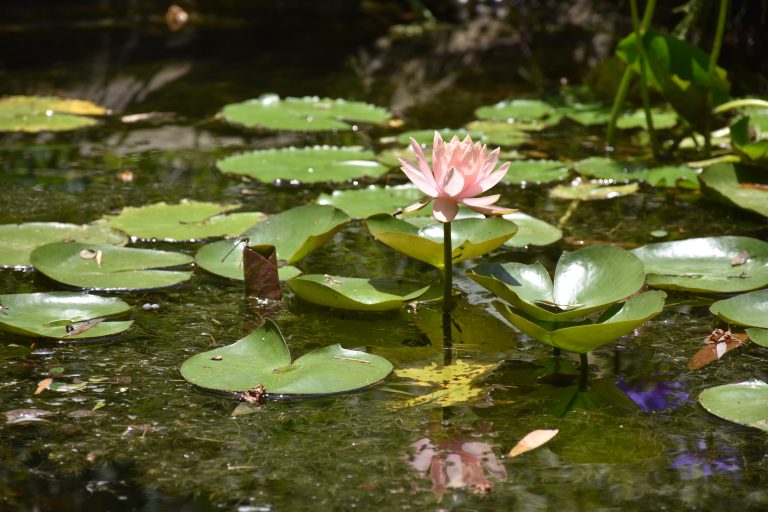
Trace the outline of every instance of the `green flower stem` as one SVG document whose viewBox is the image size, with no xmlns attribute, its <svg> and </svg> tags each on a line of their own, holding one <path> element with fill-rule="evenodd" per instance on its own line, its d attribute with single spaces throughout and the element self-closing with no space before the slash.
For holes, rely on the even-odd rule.
<svg viewBox="0 0 768 512">
<path fill-rule="evenodd" d="M 657 137 L 653 125 L 653 121 L 650 109 L 650 104 L 645 52 L 640 24 L 638 17 L 637 0 L 630 1 L 632 19 L 640 66 L 641 86 L 643 106 L 654 159 L 658 159 L 660 154 Z"/>
<path fill-rule="evenodd" d="M 731 110 L 742 108 L 751 108 L 768 109 L 768 101 L 760 99 L 748 98 L 743 98 L 741 99 L 732 100 L 719 105 L 713 109 L 713 114 L 719 114 Z"/>
<path fill-rule="evenodd" d="M 444 266 L 443 283 L 444 287 L 443 294 L 443 312 L 448 314 L 451 310 L 452 294 L 452 247 L 451 226 L 451 222 L 443 222 L 444 230 L 444 240 L 443 244 L 444 252 Z"/>
<path fill-rule="evenodd" d="M 711 126 L 713 95 L 713 88 L 712 83 L 716 72 L 717 62 L 722 45 L 725 25 L 729 4 L 728 0 L 721 0 L 715 37 L 710 55 L 708 70 L 708 75 L 710 82 L 710 86 L 707 95 L 707 112 L 705 128 L 705 155 L 708 159 L 711 153 Z"/>
</svg>

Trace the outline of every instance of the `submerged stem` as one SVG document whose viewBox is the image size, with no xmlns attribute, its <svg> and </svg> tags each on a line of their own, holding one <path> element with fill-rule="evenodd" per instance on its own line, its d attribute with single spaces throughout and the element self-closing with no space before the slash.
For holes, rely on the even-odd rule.
<svg viewBox="0 0 768 512">
<path fill-rule="evenodd" d="M 444 287 L 443 292 L 443 312 L 447 313 L 451 311 L 452 283 L 452 247 L 451 226 L 451 222 L 443 222 L 444 230 L 444 239 L 443 243 L 444 253 L 444 264 L 443 283 Z"/>
<path fill-rule="evenodd" d="M 586 391 L 587 389 L 588 377 L 589 373 L 588 368 L 588 354 L 582 353 L 580 356 L 580 372 L 579 391 Z"/>
</svg>

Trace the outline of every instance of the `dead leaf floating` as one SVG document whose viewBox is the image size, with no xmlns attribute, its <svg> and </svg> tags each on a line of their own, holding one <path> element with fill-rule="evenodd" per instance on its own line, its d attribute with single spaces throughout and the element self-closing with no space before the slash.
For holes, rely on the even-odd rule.
<svg viewBox="0 0 768 512">
<path fill-rule="evenodd" d="M 542 429 L 533 431 L 528 434 L 517 443 L 508 454 L 509 458 L 515 457 L 524 453 L 530 451 L 543 445 L 549 441 L 557 435 L 559 431 L 558 429 Z"/>
</svg>

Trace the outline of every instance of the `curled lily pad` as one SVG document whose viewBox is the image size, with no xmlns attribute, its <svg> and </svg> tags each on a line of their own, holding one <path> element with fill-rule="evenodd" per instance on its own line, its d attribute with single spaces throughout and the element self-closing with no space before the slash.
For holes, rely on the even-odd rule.
<svg viewBox="0 0 768 512">
<path fill-rule="evenodd" d="M 183 200 L 180 204 L 170 205 L 162 202 L 140 207 L 124 207 L 119 214 L 114 216 L 106 216 L 106 221 L 109 226 L 122 230 L 132 236 L 142 240 L 183 241 L 194 241 L 212 237 L 235 236 L 267 217 L 265 214 L 257 212 L 226 213 L 239 208 L 239 204 L 221 204 Z"/>
<path fill-rule="evenodd" d="M 747 166 L 722 163 L 705 168 L 699 177 L 705 192 L 725 203 L 768 217 L 768 180 L 765 170 Z"/>
<path fill-rule="evenodd" d="M 631 183 L 624 185 L 605 186 L 598 182 L 596 183 L 580 183 L 568 185 L 559 185 L 549 190 L 550 197 L 561 199 L 586 201 L 612 199 L 637 193 L 639 188 L 637 183 Z"/>
<path fill-rule="evenodd" d="M 127 330 L 133 322 L 108 320 L 109 317 L 127 312 L 131 307 L 120 299 L 70 292 L 52 292 L 48 293 L 29 293 L 0 295 L 0 304 L 2 308 L 0 315 L 0 330 L 22 335 L 74 340 L 88 338 L 99 338 L 113 336 Z"/>
<path fill-rule="evenodd" d="M 648 285 L 658 288 L 709 293 L 734 293 L 758 289 L 768 286 L 768 243 L 753 238 L 737 236 L 725 236 L 683 240 L 650 244 L 633 250 L 634 254 L 643 261 L 647 275 Z M 745 254 L 747 259 L 742 263 L 737 263 Z"/>
<path fill-rule="evenodd" d="M 145 290 L 172 287 L 191 278 L 191 271 L 170 270 L 166 268 L 188 265 L 193 261 L 191 257 L 182 253 L 69 242 L 58 242 L 45 245 L 34 250 L 31 255 L 31 261 L 37 271 L 58 282 L 73 287 L 92 290 L 113 291 Z"/>
<path fill-rule="evenodd" d="M 242 125 L 250 128 L 259 127 L 274 130 L 306 131 L 351 130 L 354 122 L 374 123 L 379 124 L 387 121 L 392 116 L 386 109 L 365 103 L 345 100 L 314 97 L 297 98 L 293 97 L 281 98 L 275 94 L 264 94 L 258 98 L 225 106 L 222 111 L 222 117 L 229 122 Z"/>
<path fill-rule="evenodd" d="M 87 127 L 98 123 L 94 118 L 84 116 L 102 115 L 106 113 L 106 109 L 88 101 L 53 97 L 29 96 L 11 96 L 0 99 L 0 131 L 25 132 L 58 131 L 64 131 Z"/>
<path fill-rule="evenodd" d="M 392 370 L 392 365 L 386 359 L 365 352 L 345 349 L 338 344 L 310 352 L 293 362 L 285 341 L 277 325 L 267 318 L 265 325 L 234 344 L 195 355 L 185 361 L 181 367 L 181 374 L 189 382 L 202 388 L 232 392 L 245 392 L 261 386 L 266 397 L 278 398 L 288 396 L 311 396 L 330 395 L 351 392 L 376 384 L 388 376 Z"/>
<path fill-rule="evenodd" d="M 730 323 L 749 327 L 746 331 L 751 340 L 764 346 L 768 346 L 768 289 L 743 294 L 715 302 L 710 307 L 710 312 Z"/>
<path fill-rule="evenodd" d="M 86 243 L 121 245 L 127 244 L 127 237 L 102 224 L 81 225 L 50 222 L 31 222 L 29 223 L 0 225 L 0 268 L 28 269 L 32 267 L 30 260 L 30 254 L 37 247 L 57 241 L 76 241 Z"/>
<path fill-rule="evenodd" d="M 399 308 L 403 303 L 413 300 L 425 293 L 430 285 L 400 280 L 386 279 L 369 279 L 313 274 L 308 274 L 291 279 L 286 282 L 294 293 L 303 300 L 324 306 L 342 309 L 366 311 L 385 311 Z"/>
<path fill-rule="evenodd" d="M 523 184 L 523 185 L 531 183 L 538 184 L 548 183 L 565 179 L 570 173 L 568 166 L 564 162 L 553 160 L 517 160 L 510 163 L 509 169 L 503 180 L 505 183 Z"/>
<path fill-rule="evenodd" d="M 595 245 L 564 254 L 558 261 L 553 281 L 542 264 L 527 265 L 515 262 L 484 264 L 469 271 L 469 277 L 501 298 L 535 318 L 546 321 L 555 322 L 577 318 L 606 308 L 625 299 L 639 290 L 644 284 L 644 274 L 642 262 L 630 253 L 617 247 Z"/>
<path fill-rule="evenodd" d="M 768 431 L 768 384 L 758 380 L 751 380 L 739 383 L 722 385 L 704 390 L 699 397 L 700 404 L 709 412 L 719 417 L 732 422 Z"/>
<path fill-rule="evenodd" d="M 562 231 L 558 228 L 544 221 L 520 212 L 505 215 L 504 218 L 513 222 L 518 226 L 518 230 L 515 235 L 503 244 L 508 247 L 544 246 L 552 244 L 560 240 L 563 235 Z"/>
<path fill-rule="evenodd" d="M 277 183 L 288 182 L 293 184 L 302 183 L 341 182 L 364 177 L 377 177 L 387 172 L 388 168 L 374 160 L 375 155 L 369 151 L 351 148 L 324 147 L 292 148 L 259 150 L 227 157 L 215 163 L 219 170 L 225 174 L 248 177 L 264 182 L 273 182 Z"/>
<path fill-rule="evenodd" d="M 378 240 L 392 248 L 406 255 L 430 264 L 440 269 L 444 267 L 443 256 L 443 224 L 432 223 L 424 227 L 419 228 L 406 221 L 395 218 L 390 215 L 376 215 L 368 218 L 365 222 L 372 235 Z M 483 255 L 499 247 L 517 232 L 517 225 L 500 217 L 486 219 L 470 218 L 452 221 L 452 262 L 456 263 Z"/>
<path fill-rule="evenodd" d="M 353 218 L 365 218 L 375 214 L 384 213 L 393 214 L 399 210 L 416 202 L 424 195 L 417 187 L 409 184 L 390 187 L 384 187 L 373 185 L 363 189 L 336 190 L 330 194 L 322 194 L 318 197 L 317 204 L 334 206 Z M 431 214 L 431 206 L 428 206 L 429 210 L 425 210 L 425 215 Z"/>
<path fill-rule="evenodd" d="M 499 301 L 493 301 L 494 307 L 509 321 L 524 333 L 551 346 L 578 353 L 586 353 L 630 333 L 636 328 L 662 311 L 666 294 L 658 290 L 639 294 L 626 301 L 620 308 L 611 308 L 595 322 L 555 322 L 538 319 L 517 308 L 509 306 Z"/>
</svg>

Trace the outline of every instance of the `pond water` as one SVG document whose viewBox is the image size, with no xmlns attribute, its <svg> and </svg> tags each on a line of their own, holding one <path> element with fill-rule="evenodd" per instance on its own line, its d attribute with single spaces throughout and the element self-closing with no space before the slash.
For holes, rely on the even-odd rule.
<svg viewBox="0 0 768 512">
<path fill-rule="evenodd" d="M 266 313 L 279 324 L 295 356 L 334 343 L 383 355 L 399 368 L 444 364 L 439 306 L 427 304 L 393 313 L 360 314 L 310 307 L 287 292 L 280 307 L 268 312 L 245 300 L 242 287 L 200 272 L 178 289 L 120 295 L 132 305 L 135 324 L 126 336 L 109 343 L 66 344 L 0 334 L 0 412 L 37 408 L 50 413 L 36 422 L 0 421 L 0 507 L 4 510 L 432 510 L 623 510 L 699 509 L 764 510 L 768 503 L 768 466 L 765 433 L 718 419 L 696 403 L 699 391 L 717 384 L 767 378 L 766 349 L 750 344 L 701 369 L 688 371 L 688 361 L 719 322 L 707 310 L 710 298 L 670 293 L 664 311 L 630 335 L 590 353 L 591 391 L 575 399 L 578 356 L 553 357 L 550 348 L 520 333 L 492 312 L 490 295 L 463 276 L 474 261 L 457 265 L 454 286 L 462 292 L 454 314 L 452 360 L 496 366 L 473 385 L 471 397 L 447 407 L 436 402 L 406 407 L 407 399 L 426 392 L 398 377 L 355 394 L 299 401 L 278 401 L 233 417 L 237 401 L 199 391 L 182 379 L 178 368 L 190 355 L 234 342 L 261 324 Z M 464 125 L 476 107 L 514 96 L 537 97 L 562 80 L 579 80 L 578 68 L 567 54 L 560 64 L 564 73 L 524 83 L 520 73 L 531 61 L 498 63 L 503 50 L 469 48 L 470 62 L 453 76 L 456 55 L 442 50 L 440 37 L 416 32 L 403 40 L 388 36 L 387 27 L 406 16 L 407 9 L 345 9 L 338 1 L 302 14 L 292 2 L 261 15 L 227 6 L 174 33 L 141 2 L 132 11 L 117 2 L 105 18 L 78 1 L 59 25 L 24 19 L 0 32 L 5 48 L 13 47 L 0 77 L 3 94 L 59 94 L 93 99 L 116 112 L 97 128 L 58 134 L 0 136 L 0 224 L 33 221 L 89 222 L 125 207 L 187 199 L 242 203 L 244 211 L 274 213 L 315 200 L 320 193 L 358 185 L 275 186 L 227 179 L 214 169 L 216 159 L 245 149 L 347 143 L 381 149 L 380 138 L 403 129 L 363 127 L 356 132 L 315 134 L 259 132 L 229 126 L 213 117 L 225 104 L 271 92 L 286 96 L 318 95 L 368 101 L 393 108 L 410 129 Z M 540 261 L 551 269 L 562 251 L 600 242 L 635 246 L 654 241 L 651 231 L 666 230 L 672 239 L 730 234 L 766 238 L 765 221 L 682 189 L 656 189 L 643 185 L 636 195 L 578 204 L 549 197 L 546 186 L 500 186 L 501 202 L 554 224 L 562 223 L 565 239 L 549 248 L 495 251 L 488 260 Z M 357 221 L 298 264 L 306 273 L 439 280 L 437 271 L 377 243 Z M 439 446 L 443 457 L 466 454 L 467 442 L 481 443 L 495 455 L 481 464 L 490 483 L 435 494 L 429 477 L 412 468 L 413 444 L 425 438 Z M 517 151 L 531 157 L 575 160 L 603 154 L 603 129 L 566 123 L 535 136 Z M 36 272 L 1 271 L 0 293 L 14 293 L 62 289 Z M 559 428 L 559 435 L 546 446 L 511 460 L 504 456 L 528 431 Z M 34 391 L 53 369 L 59 381 L 85 384 L 73 392 Z M 626 135 L 617 150 L 630 155 L 648 150 Z M 135 123 L 122 123 L 119 116 L 147 112 L 163 113 Z M 405 182 L 397 169 L 383 179 L 390 184 Z M 172 248 L 193 255 L 199 244 L 180 244 Z M 563 34 L 544 41 L 555 48 L 564 44 Z M 424 73 L 401 71 L 409 66 L 424 66 Z M 559 64 L 547 62 L 538 72 L 548 72 Z M 461 20 L 451 30 L 469 30 Z M 108 27 L 89 20 L 109 18 Z M 144 244 L 167 249 L 172 244 Z"/>
</svg>

